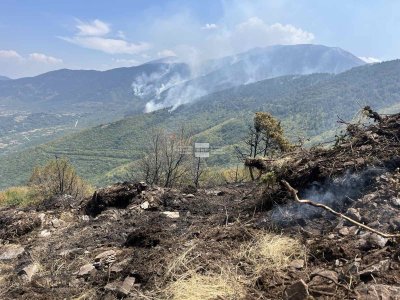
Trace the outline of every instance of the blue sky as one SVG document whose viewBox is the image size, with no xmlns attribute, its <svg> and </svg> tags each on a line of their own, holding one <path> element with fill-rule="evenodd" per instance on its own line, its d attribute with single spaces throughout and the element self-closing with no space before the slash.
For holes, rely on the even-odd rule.
<svg viewBox="0 0 400 300">
<path fill-rule="evenodd" d="M 135 65 L 165 56 L 175 55 L 186 61 L 198 63 L 204 60 L 240 52 L 257 46 L 262 47 L 275 44 L 313 43 L 340 47 L 360 57 L 368 57 L 372 60 L 388 60 L 400 57 L 400 1 L 390 0 L 322 0 L 186 0 L 116 0 L 112 1 L 90 0 L 1 0 L 0 5 L 0 74 L 14 78 L 34 75 L 48 71 L 62 68 L 103 70 L 118 67 Z"/>
</svg>

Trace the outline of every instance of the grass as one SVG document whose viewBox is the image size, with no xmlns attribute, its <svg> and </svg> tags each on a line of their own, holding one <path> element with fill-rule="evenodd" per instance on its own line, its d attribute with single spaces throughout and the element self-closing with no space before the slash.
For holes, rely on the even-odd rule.
<svg viewBox="0 0 400 300">
<path fill-rule="evenodd" d="M 25 186 L 21 186 L 19 187 L 12 187 L 0 192 L 0 206 L 22 206 L 22 207 L 38 203 L 40 200 L 35 190 L 29 187 Z"/>
<path fill-rule="evenodd" d="M 238 254 L 238 259 L 245 261 L 252 266 L 253 272 L 257 276 L 267 270 L 281 270 L 287 267 L 293 260 L 302 258 L 306 255 L 304 247 L 298 240 L 290 237 L 268 233 L 261 233 L 256 236 L 253 241 L 243 244 Z"/>
<path fill-rule="evenodd" d="M 225 268 L 221 268 L 221 272 L 219 274 L 211 273 L 210 274 L 188 273 L 188 277 L 183 277 L 171 283 L 166 290 L 166 294 L 169 295 L 169 299 L 176 300 L 203 300 L 226 299 L 245 299 L 246 289 L 244 285 L 240 282 L 240 278 L 238 276 L 233 270 Z"/>
</svg>

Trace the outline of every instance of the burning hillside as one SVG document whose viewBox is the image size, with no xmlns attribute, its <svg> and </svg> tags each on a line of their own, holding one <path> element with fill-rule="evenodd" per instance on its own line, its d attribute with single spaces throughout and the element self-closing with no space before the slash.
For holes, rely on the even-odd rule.
<svg viewBox="0 0 400 300">
<path fill-rule="evenodd" d="M 264 173 L 274 174 L 267 183 L 251 183 L 231 184 L 211 189 L 178 189 L 153 187 L 140 183 L 121 183 L 96 191 L 92 197 L 81 202 L 65 196 L 52 199 L 36 207 L 16 208 L 3 208 L 0 212 L 0 299 L 267 299 L 308 299 L 312 297 L 326 299 L 395 299 L 400 293 L 400 262 L 399 239 L 385 237 L 379 233 L 396 234 L 400 229 L 400 114 L 384 117 L 368 127 L 349 125 L 347 134 L 331 149 L 298 149 L 273 162 L 253 161 Z M 377 231 L 373 232 L 319 208 L 312 208 L 296 202 L 284 186 L 279 183 L 284 179 L 294 188 L 298 189 L 300 199 L 306 198 L 329 206 L 355 221 Z"/>
</svg>

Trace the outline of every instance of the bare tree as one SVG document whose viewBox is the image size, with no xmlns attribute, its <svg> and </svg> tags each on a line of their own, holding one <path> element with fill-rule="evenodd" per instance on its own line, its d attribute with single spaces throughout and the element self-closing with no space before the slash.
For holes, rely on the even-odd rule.
<svg viewBox="0 0 400 300">
<path fill-rule="evenodd" d="M 138 166 L 141 178 L 151 185 L 161 185 L 165 187 L 171 187 L 183 180 L 183 178 L 187 176 L 190 170 L 190 157 L 182 150 L 190 145 L 191 139 L 182 127 L 178 133 L 171 134 L 167 134 L 164 130 L 160 129 L 154 131 L 151 137 L 151 141 L 146 154 L 139 162 Z"/>
</svg>

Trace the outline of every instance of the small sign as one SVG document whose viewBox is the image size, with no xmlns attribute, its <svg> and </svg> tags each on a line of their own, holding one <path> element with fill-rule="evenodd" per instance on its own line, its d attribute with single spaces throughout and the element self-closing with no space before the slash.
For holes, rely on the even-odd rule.
<svg viewBox="0 0 400 300">
<path fill-rule="evenodd" d="M 205 158 L 210 156 L 210 144 L 208 143 L 195 143 L 194 150 L 195 157 L 200 158 Z"/>
</svg>

